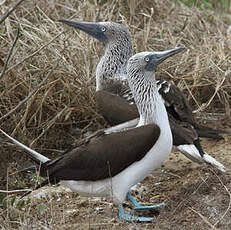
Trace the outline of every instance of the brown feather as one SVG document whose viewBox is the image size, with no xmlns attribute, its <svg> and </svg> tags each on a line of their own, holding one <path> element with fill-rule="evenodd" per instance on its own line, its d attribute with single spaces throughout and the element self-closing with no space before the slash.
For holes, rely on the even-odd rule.
<svg viewBox="0 0 231 230">
<path fill-rule="evenodd" d="M 101 114 L 110 122 L 111 120 L 115 122 L 120 121 L 117 123 L 122 123 L 133 119 L 139 117 L 139 112 L 138 114 L 137 108 L 135 104 L 130 104 L 124 99 L 116 95 L 110 93 L 106 91 L 101 90 L 96 92 L 97 98 L 97 102 L 99 106 Z M 183 144 L 193 144 L 193 143 L 198 137 L 197 133 L 193 126 L 186 122 L 177 121 L 174 117 L 169 114 L 168 115 L 173 137 L 173 144 L 177 146 Z"/>
<path fill-rule="evenodd" d="M 100 112 L 107 121 L 112 125 L 116 125 L 136 118 L 140 116 L 139 115 L 137 108 L 135 104 L 129 104 L 126 100 L 121 97 L 117 95 L 104 90 L 99 90 L 101 91 L 97 91 L 95 97 L 96 97 L 96 101 Z"/>
<path fill-rule="evenodd" d="M 175 119 L 184 122 L 186 122 L 192 125 L 198 134 L 199 137 L 203 137 L 217 139 L 217 140 L 224 139 L 223 137 L 218 134 L 220 134 L 224 133 L 225 134 L 230 134 L 230 132 L 223 130 L 218 130 L 198 124 L 193 115 L 192 109 L 186 97 L 183 93 L 175 84 L 164 81 L 163 82 L 160 89 L 159 88 L 159 92 L 165 101 L 166 108 L 168 113 L 169 114 L 173 115 Z M 168 92 L 165 91 L 166 88 L 170 88 Z"/>
<path fill-rule="evenodd" d="M 142 159 L 149 150 L 151 149 L 158 139 L 161 131 L 157 125 L 152 124 L 121 132 L 98 136 L 98 137 L 90 139 L 88 143 L 78 147 L 55 159 L 42 164 L 40 174 L 45 177 L 45 176 L 49 175 L 50 180 L 79 180 L 94 181 L 112 177 L 119 173 L 133 163 Z"/>
</svg>

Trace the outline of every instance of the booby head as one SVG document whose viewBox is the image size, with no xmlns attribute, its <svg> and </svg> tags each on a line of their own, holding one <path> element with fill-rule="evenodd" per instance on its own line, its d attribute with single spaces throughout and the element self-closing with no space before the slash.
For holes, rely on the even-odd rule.
<svg viewBox="0 0 231 230">
<path fill-rule="evenodd" d="M 164 51 L 148 52 L 141 52 L 136 54 L 129 59 L 128 64 L 128 69 L 132 67 L 134 67 L 142 71 L 146 71 L 151 72 L 155 71 L 158 65 L 168 58 L 184 50 L 184 47 L 177 47 L 172 49 Z M 130 72 L 130 70 L 127 71 Z"/>
<path fill-rule="evenodd" d="M 106 44 L 109 42 L 113 42 L 119 40 L 124 39 L 132 41 L 131 35 L 129 31 L 123 24 L 119 24 L 114 22 L 83 22 L 75 20 L 58 20 L 61 22 L 80 30 L 90 35 L 98 40 L 103 43 Z"/>
<path fill-rule="evenodd" d="M 96 70 L 96 91 L 108 89 L 112 90 L 116 94 L 120 91 L 121 83 L 117 84 L 115 83 L 125 79 L 126 71 L 126 67 L 127 61 L 133 54 L 133 43 L 131 35 L 128 29 L 123 24 L 119 24 L 114 22 L 85 22 L 70 20 L 59 20 L 61 22 L 78 29 L 90 35 L 103 43 L 105 47 L 105 51 L 98 64 Z"/>
<path fill-rule="evenodd" d="M 130 87 L 135 101 L 140 115 L 140 120 L 138 126 L 147 124 L 154 123 L 165 126 L 164 121 L 168 122 L 167 114 L 163 103 L 159 95 L 154 75 L 154 72 L 159 64 L 168 58 L 180 52 L 185 48 L 182 47 L 176 47 L 176 48 L 164 51 L 156 52 L 144 52 L 138 53 L 133 56 L 128 60 L 127 67 L 127 77 L 128 83 Z"/>
</svg>

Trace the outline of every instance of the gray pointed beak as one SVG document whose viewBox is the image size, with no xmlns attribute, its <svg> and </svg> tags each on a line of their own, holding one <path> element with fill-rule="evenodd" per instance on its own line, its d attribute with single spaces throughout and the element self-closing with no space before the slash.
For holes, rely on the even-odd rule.
<svg viewBox="0 0 231 230">
<path fill-rule="evenodd" d="M 156 51 L 154 55 L 155 57 L 155 61 L 157 64 L 158 65 L 168 58 L 184 50 L 186 48 L 182 47 L 177 47 L 169 50 L 157 52 Z"/>
<path fill-rule="evenodd" d="M 102 30 L 102 26 L 98 23 L 90 22 L 84 22 L 73 20 L 62 20 L 64 19 L 58 21 L 61 22 L 69 26 L 73 27 L 82 31 L 88 34 L 102 42 L 104 42 L 107 38 L 105 34 Z"/>
<path fill-rule="evenodd" d="M 164 51 L 154 52 L 150 55 L 149 56 L 150 61 L 149 62 L 146 66 L 146 70 L 148 71 L 152 71 L 155 70 L 158 65 L 168 58 L 184 50 L 186 48 L 182 47 L 176 47 L 176 48 Z"/>
</svg>

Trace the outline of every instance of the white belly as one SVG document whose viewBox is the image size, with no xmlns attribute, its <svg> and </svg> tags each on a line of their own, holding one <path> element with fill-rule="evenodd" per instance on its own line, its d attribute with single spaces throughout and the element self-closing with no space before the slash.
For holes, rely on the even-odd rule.
<svg viewBox="0 0 231 230">
<path fill-rule="evenodd" d="M 161 165 L 162 163 L 168 156 L 171 151 L 172 145 L 172 137 L 171 132 L 162 132 L 159 138 L 155 144 L 152 148 L 141 160 L 134 163 L 124 170 L 115 176 L 111 178 L 106 179 L 97 181 L 75 181 L 71 180 L 67 181 L 62 181 L 63 184 L 71 189 L 72 191 L 77 192 L 81 195 L 90 196 L 108 197 L 116 204 L 120 204 L 124 202 L 126 195 L 130 188 L 136 184 L 141 181 L 155 169 Z"/>
</svg>

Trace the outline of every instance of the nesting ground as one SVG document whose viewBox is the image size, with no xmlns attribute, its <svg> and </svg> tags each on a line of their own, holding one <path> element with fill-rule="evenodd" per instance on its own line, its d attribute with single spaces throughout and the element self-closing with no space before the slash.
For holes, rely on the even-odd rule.
<svg viewBox="0 0 231 230">
<path fill-rule="evenodd" d="M 2 210 L 0 219 L 3 229 L 43 229 L 44 226 L 47 229 L 131 229 L 170 229 L 168 230 L 189 229 L 197 230 L 204 229 L 214 229 L 231 230 L 231 213 L 230 209 L 231 201 L 231 175 L 228 173 L 220 173 L 210 169 L 203 165 L 199 166 L 185 158 L 182 154 L 176 153 L 172 153 L 169 158 L 162 167 L 143 181 L 140 186 L 140 194 L 134 193 L 137 199 L 144 204 L 153 204 L 161 202 L 165 202 L 166 206 L 153 213 L 146 212 L 141 214 L 147 216 L 156 216 L 156 220 L 150 223 L 126 223 L 119 220 L 117 207 L 113 206 L 110 200 L 95 198 L 86 198 L 78 195 L 61 186 L 55 187 L 45 187 L 35 191 L 25 199 L 26 203 L 20 206 L 19 195 L 18 195 L 13 207 L 10 203 L 14 199 L 14 195 L 9 196 L 9 207 Z M 202 141 L 206 151 L 211 153 L 221 162 L 230 168 L 231 162 L 229 154 L 231 150 L 231 137 L 225 137 L 225 140 L 217 142 L 211 141 Z M 22 180 L 22 177 L 16 176 L 9 176 L 9 183 L 17 181 Z M 132 211 L 130 203 L 126 203 L 125 208 L 127 212 L 131 212 L 135 214 L 140 214 Z M 23 158 L 19 164 L 23 165 Z M 142 187 L 144 190 L 142 194 Z"/>
<path fill-rule="evenodd" d="M 7 70 L 0 77 L 0 128 L 44 155 L 54 158 L 71 145 L 74 140 L 84 136 L 90 132 L 108 126 L 98 111 L 94 100 L 95 82 L 95 69 L 103 50 L 103 45 L 81 32 L 64 26 L 57 20 L 72 18 L 87 21 L 114 21 L 126 24 L 131 31 L 136 51 L 153 50 L 162 50 L 180 45 L 186 46 L 186 51 L 162 64 L 157 72 L 157 78 L 172 80 L 185 94 L 196 111 L 195 115 L 201 117 L 200 122 L 208 122 L 208 126 L 231 130 L 230 110 L 231 102 L 231 34 L 230 29 L 231 21 L 230 14 L 195 8 L 189 8 L 170 0 L 158 1 L 122 1 L 76 1 L 72 0 L 54 1 L 33 1 L 23 2 L 0 26 L 0 72 Z M 20 196 L 10 195 L 7 201 L 0 195 L 0 228 L 7 229 L 65 229 L 211 229 L 231 229 L 230 193 L 231 189 L 231 176 L 229 172 L 224 174 L 192 163 L 179 153 L 172 153 L 161 169 L 156 171 L 141 183 L 148 189 L 142 197 L 136 196 L 140 201 L 148 204 L 165 201 L 167 205 L 156 213 L 144 213 L 148 216 L 156 216 L 156 221 L 146 224 L 121 222 L 117 217 L 117 209 L 107 200 L 84 198 L 59 187 L 45 188 L 34 193 L 23 202 L 19 200 Z M 0 135 L 0 189 L 9 189 L 33 187 L 37 180 L 36 176 L 13 174 L 17 168 L 32 164 L 21 151 Z M 225 140 L 220 141 L 206 140 L 202 142 L 204 149 L 231 170 L 231 137 L 225 135 Z M 2 14 L 10 8 L 11 1 L 0 1 Z M 8 62 L 7 57 L 19 30 L 19 35 Z M 36 193 L 48 194 L 43 198 L 34 197 Z M 126 210 L 133 212 L 127 202 Z M 37 91 L 34 90 L 44 81 Z M 35 94 L 28 97 L 33 90 Z"/>
</svg>

